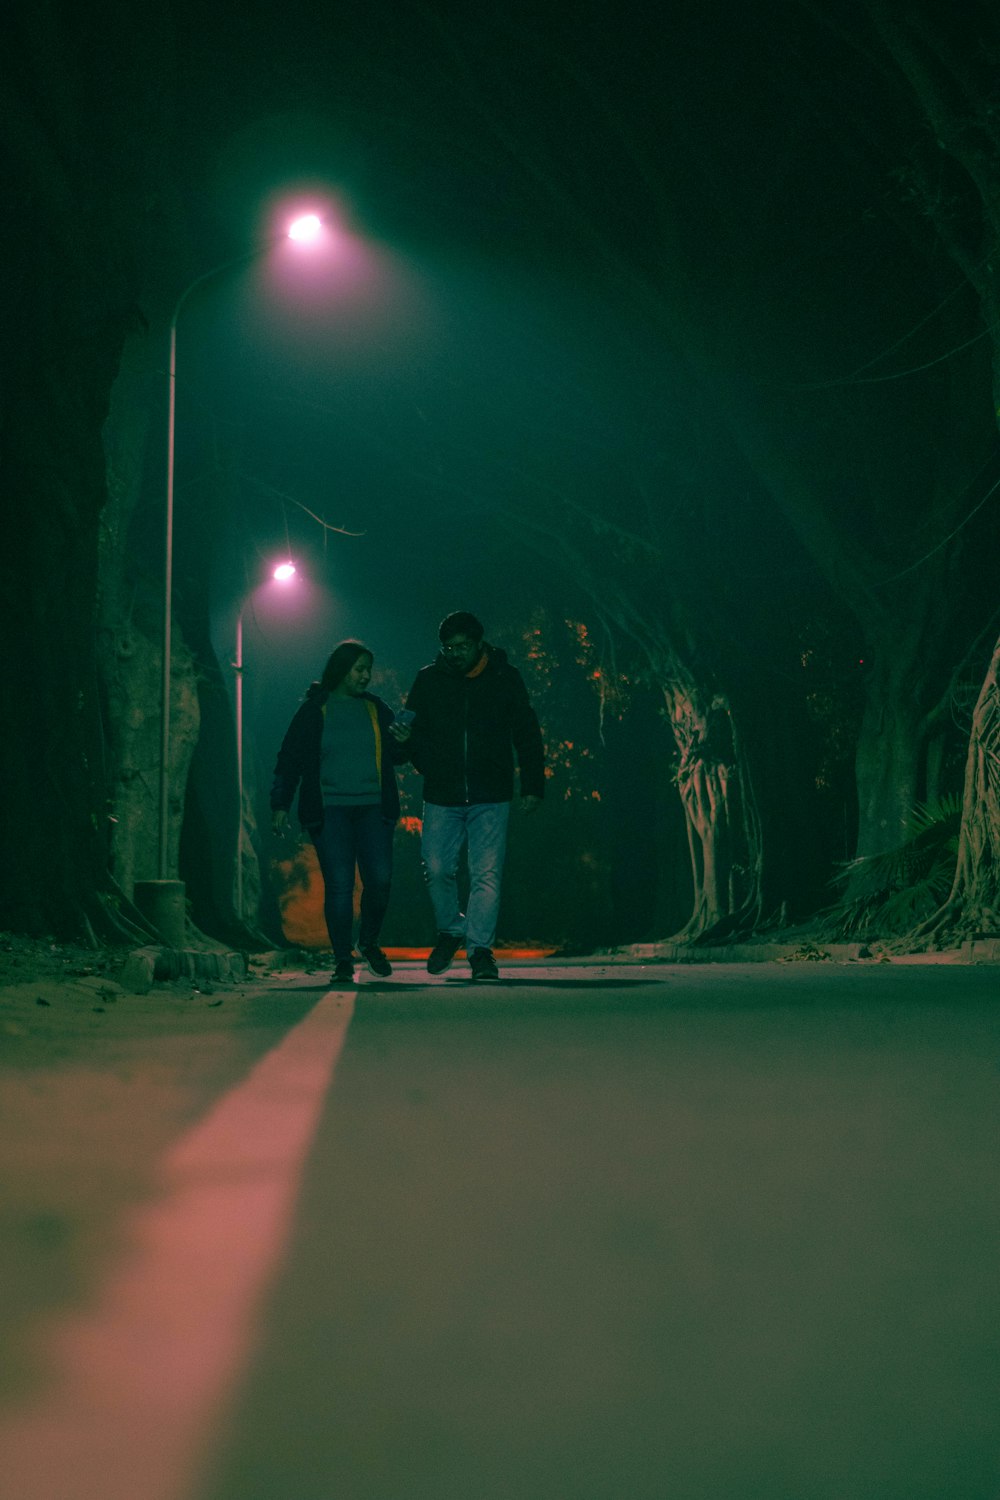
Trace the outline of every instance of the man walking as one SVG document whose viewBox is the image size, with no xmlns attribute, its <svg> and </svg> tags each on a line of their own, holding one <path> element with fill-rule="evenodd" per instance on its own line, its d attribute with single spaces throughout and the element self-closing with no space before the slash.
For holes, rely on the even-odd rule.
<svg viewBox="0 0 1000 1500">
<path fill-rule="evenodd" d="M 439 626 L 440 655 L 418 673 L 405 706 L 415 713 L 408 742 L 412 761 L 424 779 L 422 859 L 439 935 L 427 963 L 428 973 L 441 974 L 449 968 L 459 947 L 465 947 L 474 981 L 496 981 L 499 977 L 493 953 L 510 806 L 514 791 L 514 760 L 519 767 L 522 810 L 534 813 L 544 794 L 544 762 L 541 732 L 520 673 L 509 663 L 505 652 L 484 642 L 484 627 L 474 615 L 463 611 L 448 615 Z M 470 885 L 467 913 L 460 910 L 457 873 L 463 843 L 467 850 Z"/>
</svg>

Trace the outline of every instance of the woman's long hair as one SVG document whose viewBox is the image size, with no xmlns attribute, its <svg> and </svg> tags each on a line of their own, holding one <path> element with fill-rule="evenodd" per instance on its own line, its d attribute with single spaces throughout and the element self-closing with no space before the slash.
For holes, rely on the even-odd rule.
<svg viewBox="0 0 1000 1500">
<path fill-rule="evenodd" d="M 324 668 L 321 680 L 321 688 L 328 693 L 337 687 L 362 655 L 366 655 L 373 659 L 373 653 L 365 644 L 357 640 L 350 639 L 339 643 L 330 656 Z"/>
</svg>

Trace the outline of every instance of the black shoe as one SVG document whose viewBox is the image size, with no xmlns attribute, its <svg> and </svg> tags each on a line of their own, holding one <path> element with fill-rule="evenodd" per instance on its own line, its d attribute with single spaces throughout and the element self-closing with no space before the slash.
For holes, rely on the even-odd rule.
<svg viewBox="0 0 1000 1500">
<path fill-rule="evenodd" d="M 469 956 L 472 980 L 479 982 L 495 982 L 499 980 L 498 968 L 492 951 L 487 948 L 480 947 L 472 950 Z"/>
<path fill-rule="evenodd" d="M 334 972 L 331 979 L 333 985 L 354 982 L 354 965 L 352 960 L 348 959 L 336 960 Z"/>
<path fill-rule="evenodd" d="M 438 936 L 437 941 L 428 958 L 427 965 L 427 972 L 433 975 L 441 974 L 450 968 L 455 955 L 459 948 L 463 946 L 464 939 L 462 935 L 442 931 Z"/>
<path fill-rule="evenodd" d="M 360 952 L 370 972 L 375 976 L 384 978 L 390 976 L 392 972 L 392 967 L 386 955 L 376 943 L 361 947 Z"/>
</svg>

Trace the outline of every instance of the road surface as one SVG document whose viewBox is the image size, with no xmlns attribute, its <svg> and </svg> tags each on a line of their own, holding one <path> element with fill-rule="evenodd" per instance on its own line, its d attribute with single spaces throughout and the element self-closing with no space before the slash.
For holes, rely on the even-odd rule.
<svg viewBox="0 0 1000 1500">
<path fill-rule="evenodd" d="M 29 1116 L 32 1087 L 52 1105 L 15 1149 L 31 1161 L 4 1221 L 16 1240 L 30 1198 L 34 1242 L 53 1284 L 30 1284 L 30 1310 L 0 1392 L 0 1468 L 11 1500 L 766 1500 L 999 1500 L 1000 1331 L 997 1088 L 1000 1077 L 1000 983 L 996 970 L 945 964 L 801 964 L 729 966 L 514 966 L 500 987 L 470 987 L 459 970 L 430 983 L 417 964 L 401 965 L 391 981 L 333 993 L 314 976 L 289 977 L 218 1007 L 149 1018 L 70 1046 L 49 1068 L 11 1076 Z M 75 1246 L 44 1247 L 45 1212 Z M 85 1140 L 90 1186 L 79 1186 Z"/>
</svg>

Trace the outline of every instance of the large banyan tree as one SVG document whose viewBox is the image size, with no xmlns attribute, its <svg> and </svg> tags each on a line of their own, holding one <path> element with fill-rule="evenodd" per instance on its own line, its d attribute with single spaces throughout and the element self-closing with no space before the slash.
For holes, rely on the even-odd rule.
<svg viewBox="0 0 1000 1500">
<path fill-rule="evenodd" d="M 0 634 L 4 643 L 2 734 L 0 738 L 0 820 L 5 848 L 0 865 L 0 925 L 30 932 L 99 938 L 132 931 L 126 898 L 108 874 L 111 811 L 105 711 L 96 647 L 99 542 L 107 494 L 102 432 L 124 342 L 141 320 L 139 304 L 143 262 L 157 236 L 165 116 L 163 95 L 149 80 L 164 77 L 171 55 L 159 13 L 136 27 L 133 7 L 111 4 L 95 7 L 17 7 L 5 20 L 1 105 L 8 223 L 0 248 L 3 324 L 0 340 L 0 422 L 6 527 L 0 558 Z"/>
<path fill-rule="evenodd" d="M 995 7 L 975 0 L 954 9 L 929 5 L 898 6 L 882 0 L 869 0 L 859 9 L 870 25 L 855 38 L 868 64 L 907 105 L 919 122 L 899 174 L 914 204 L 934 230 L 940 246 L 979 303 L 980 337 L 991 351 L 993 415 L 1000 421 L 1000 119 L 996 106 L 996 80 L 1000 57 L 1000 26 Z M 972 713 L 954 880 L 946 904 L 913 935 L 916 941 L 944 945 L 959 936 L 1000 931 L 1000 643 L 994 649 Z M 819 8 L 830 26 L 839 29 L 839 18 L 834 8 Z M 989 497 L 994 517 L 1000 508 L 995 489 Z"/>
<path fill-rule="evenodd" d="M 975 299 L 942 259 L 925 203 L 908 190 L 906 147 L 922 127 L 920 102 L 910 98 L 864 8 L 830 7 L 832 28 L 822 5 L 791 6 L 762 50 L 759 13 L 708 4 L 673 28 L 650 27 L 647 55 L 623 71 L 606 36 L 542 23 L 519 30 L 514 52 L 507 22 L 439 25 L 441 69 L 468 139 L 491 141 L 501 167 L 547 240 L 582 265 L 595 304 L 620 319 L 620 340 L 634 339 L 636 363 L 649 361 L 652 347 L 687 371 L 701 417 L 739 449 L 757 487 L 785 522 L 785 572 L 802 568 L 801 551 L 857 625 L 864 700 L 855 749 L 856 819 L 850 854 L 875 855 L 898 844 L 914 805 L 936 793 L 954 740 L 952 695 L 992 615 L 987 564 L 997 535 L 996 508 L 988 503 L 998 461 L 982 322 Z M 550 477 L 524 490 L 525 534 L 589 582 L 596 607 L 638 641 L 663 682 L 667 713 L 677 730 L 677 772 L 694 856 L 695 908 L 688 934 L 751 928 L 768 904 L 757 883 L 775 865 L 760 837 L 769 822 L 732 685 L 733 667 L 709 648 L 718 596 L 706 587 L 677 629 L 673 484 L 664 474 L 638 507 L 629 485 L 595 498 L 554 494 Z M 554 81 L 575 106 L 539 133 L 534 115 L 515 106 L 521 87 Z M 975 6 L 970 25 L 958 14 L 949 26 L 959 45 L 975 52 L 985 12 Z M 622 560 L 619 536 L 651 548 L 646 577 Z M 596 567 L 579 554 L 589 526 L 602 552 Z M 637 107 L 647 87 L 670 105 L 651 112 Z M 496 48 L 483 49 L 482 26 L 495 25 Z"/>
</svg>

